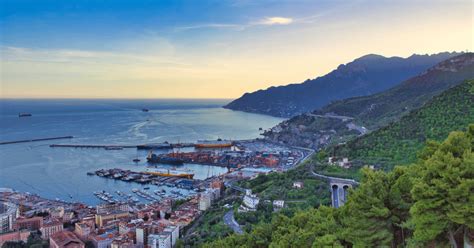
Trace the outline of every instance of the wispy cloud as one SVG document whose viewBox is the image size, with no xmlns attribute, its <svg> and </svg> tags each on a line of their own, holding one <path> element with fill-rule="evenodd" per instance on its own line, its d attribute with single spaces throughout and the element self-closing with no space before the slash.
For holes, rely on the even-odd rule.
<svg viewBox="0 0 474 248">
<path fill-rule="evenodd" d="M 174 30 L 181 31 L 196 29 L 210 28 L 223 29 L 241 29 L 245 28 L 246 25 L 235 24 L 219 23 L 210 23 L 208 24 L 202 24 L 187 26 L 178 27 Z"/>
<path fill-rule="evenodd" d="M 264 25 L 287 25 L 292 23 L 293 21 L 293 19 L 292 18 L 282 17 L 267 17 L 258 22 L 257 23 L 257 24 Z"/>
<path fill-rule="evenodd" d="M 179 27 L 174 30 L 179 31 L 183 31 L 197 29 L 213 28 L 214 29 L 228 29 L 243 30 L 252 27 L 259 26 L 282 25 L 287 25 L 293 23 L 295 19 L 288 17 L 266 17 L 260 20 L 242 24 L 232 23 L 212 23 L 202 24 L 187 26 Z"/>
</svg>

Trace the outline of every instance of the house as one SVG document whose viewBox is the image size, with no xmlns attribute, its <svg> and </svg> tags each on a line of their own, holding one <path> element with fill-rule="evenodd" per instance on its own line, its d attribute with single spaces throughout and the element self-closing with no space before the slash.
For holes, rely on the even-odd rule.
<svg viewBox="0 0 474 248">
<path fill-rule="evenodd" d="M 69 231 L 62 231 L 54 234 L 50 236 L 49 241 L 50 239 L 50 248 L 84 248 L 85 244 L 73 233 Z"/>
<path fill-rule="evenodd" d="M 43 227 L 40 228 L 40 230 L 42 234 L 42 238 L 44 239 L 48 239 L 54 234 L 63 231 L 63 223 L 55 219 L 49 219 L 44 221 Z"/>
<path fill-rule="evenodd" d="M 303 188 L 304 184 L 303 182 L 299 181 L 295 182 L 293 182 L 293 188 L 299 189 Z"/>
<path fill-rule="evenodd" d="M 285 202 L 284 200 L 274 200 L 273 203 L 273 207 L 274 211 L 277 211 L 283 208 L 284 208 Z"/>
<path fill-rule="evenodd" d="M 172 246 L 171 233 L 163 232 L 164 233 L 156 234 L 152 234 L 148 236 L 148 246 L 151 248 L 171 248 Z"/>
</svg>

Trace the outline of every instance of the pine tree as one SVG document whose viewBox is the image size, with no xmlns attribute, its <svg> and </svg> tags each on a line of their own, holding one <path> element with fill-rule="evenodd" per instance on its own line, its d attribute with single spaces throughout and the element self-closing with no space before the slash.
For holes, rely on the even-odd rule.
<svg viewBox="0 0 474 248">
<path fill-rule="evenodd" d="M 412 219 L 415 228 L 414 233 L 414 239 L 419 242 L 426 242 L 445 239 L 449 240 L 452 247 L 458 247 L 455 238 L 459 231 L 468 228 L 474 228 L 474 159 L 473 150 L 474 125 L 470 125 L 468 132 L 453 132 L 449 136 L 442 144 L 435 146 L 430 146 L 436 148 L 425 154 L 426 159 L 421 161 L 414 168 L 419 177 L 415 181 L 412 191 L 412 196 L 415 202 L 411 209 Z"/>
</svg>

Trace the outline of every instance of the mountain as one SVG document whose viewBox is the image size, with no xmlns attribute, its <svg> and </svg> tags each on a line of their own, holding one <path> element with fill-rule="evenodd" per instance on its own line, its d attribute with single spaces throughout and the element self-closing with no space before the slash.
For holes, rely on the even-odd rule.
<svg viewBox="0 0 474 248">
<path fill-rule="evenodd" d="M 415 110 L 404 116 L 399 120 L 373 132 L 350 141 L 343 145 L 332 148 L 332 155 L 348 157 L 362 164 L 383 164 L 392 166 L 398 164 L 404 164 L 416 161 L 416 154 L 425 144 L 427 140 L 443 141 L 451 131 L 455 131 L 462 130 L 470 124 L 474 124 L 474 80 L 469 80 L 459 85 L 449 89 L 435 97 L 419 109 Z"/>
<path fill-rule="evenodd" d="M 251 93 L 247 93 L 223 107 L 234 110 L 258 113 L 282 117 L 290 117 L 319 108 L 333 101 L 350 97 L 370 95 L 390 88 L 401 82 L 422 72 L 442 61 L 460 54 L 444 52 L 432 55 L 413 55 L 407 58 L 395 57 L 386 57 L 372 54 L 364 56 L 344 65 L 341 65 L 336 69 L 324 76 L 309 80 L 302 83 L 276 87 L 271 87 L 265 90 L 261 90 Z"/>
<path fill-rule="evenodd" d="M 466 53 L 446 60 L 436 65 L 417 76 L 411 78 L 392 88 L 382 92 L 368 96 L 350 98 L 334 102 L 310 113 L 299 115 L 281 123 L 264 134 L 268 139 L 293 145 L 318 148 L 334 144 L 342 143 L 353 138 L 384 126 L 399 119 L 411 111 L 419 108 L 434 96 L 449 88 L 459 84 L 466 80 L 474 78 L 474 53 Z"/>
</svg>

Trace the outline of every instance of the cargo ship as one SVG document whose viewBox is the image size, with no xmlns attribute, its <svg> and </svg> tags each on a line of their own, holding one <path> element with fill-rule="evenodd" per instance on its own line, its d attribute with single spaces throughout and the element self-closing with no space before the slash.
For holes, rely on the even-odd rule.
<svg viewBox="0 0 474 248">
<path fill-rule="evenodd" d="M 152 144 L 147 144 L 139 145 L 138 144 L 137 149 L 144 150 L 161 149 L 171 149 L 173 148 L 171 144 L 167 143 L 150 143 Z"/>
<path fill-rule="evenodd" d="M 148 154 L 147 159 L 148 162 L 151 163 L 169 164 L 174 165 L 182 165 L 184 164 L 184 160 L 178 158 L 170 157 L 162 155 L 158 155 L 154 154 L 153 153 L 151 150 Z"/>
<path fill-rule="evenodd" d="M 218 140 L 198 140 L 196 144 L 195 145 L 196 148 L 223 148 L 232 147 L 233 143 L 232 141 L 228 140 L 216 139 Z"/>
<path fill-rule="evenodd" d="M 33 115 L 30 113 L 20 113 L 17 115 L 21 118 L 22 117 L 30 117 Z"/>
<path fill-rule="evenodd" d="M 171 177 L 177 177 L 189 179 L 193 179 L 194 175 L 193 173 L 189 173 L 182 171 L 172 170 L 158 169 L 154 171 L 147 171 L 144 173 L 156 176 Z"/>
</svg>

